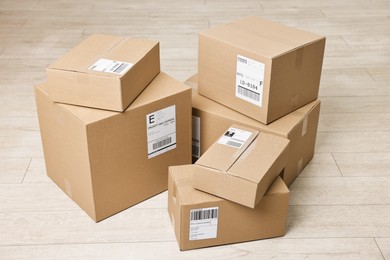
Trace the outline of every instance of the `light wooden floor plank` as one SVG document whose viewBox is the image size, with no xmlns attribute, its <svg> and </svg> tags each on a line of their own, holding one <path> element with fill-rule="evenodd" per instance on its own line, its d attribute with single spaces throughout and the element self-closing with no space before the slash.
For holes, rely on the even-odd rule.
<svg viewBox="0 0 390 260">
<path fill-rule="evenodd" d="M 320 259 L 383 259 L 373 239 L 350 238 L 344 239 L 333 238 L 327 239 L 287 239 L 279 238 L 239 244 L 207 248 L 189 251 L 179 251 L 176 242 L 120 243 L 48 245 L 36 246 L 12 246 L 0 247 L 0 253 L 8 259 L 59 259 L 128 259 L 132 258 L 153 259 L 157 258 L 162 259 L 192 259 L 196 258 L 209 259 L 211 255 L 216 259 L 230 259 L 240 257 L 247 259 L 311 259 L 315 260 Z"/>
<path fill-rule="evenodd" d="M 390 96 L 368 96 L 366 97 L 356 96 L 348 97 L 322 97 L 321 100 L 322 102 L 321 111 L 323 114 L 346 113 L 389 113 L 390 109 L 387 105 L 390 101 Z"/>
<path fill-rule="evenodd" d="M 29 212 L 16 212 L 0 213 L 0 245 L 23 245 L 81 243 L 116 243 L 121 242 L 176 241 L 167 211 L 166 209 L 134 209 L 132 210 L 126 210 L 98 223 L 93 222 L 83 211 L 71 211 Z"/>
<path fill-rule="evenodd" d="M 390 122 L 390 113 L 331 113 L 327 114 L 323 113 L 321 117 L 319 124 L 319 132 L 330 132 L 332 131 L 337 132 L 342 131 L 346 132 L 363 131 L 373 131 L 371 130 L 380 131 L 390 131 L 390 124 L 383 124 L 383 122 Z"/>
<path fill-rule="evenodd" d="M 315 153 L 313 158 L 301 173 L 300 172 L 299 178 L 305 178 L 332 177 L 341 177 L 341 174 L 333 157 L 331 153 Z"/>
<path fill-rule="evenodd" d="M 0 158 L 0 185 L 3 184 L 21 183 L 22 182 L 27 170 L 31 160 L 30 158 Z M 4 186 L 7 187 L 9 186 Z"/>
<path fill-rule="evenodd" d="M 389 216 L 390 212 L 390 205 L 333 205 L 331 206 L 290 206 L 287 224 L 287 238 L 347 238 L 390 237 L 390 220 L 384 216 Z"/>
<path fill-rule="evenodd" d="M 372 153 L 385 152 L 390 152 L 390 133 L 387 131 L 373 131 L 365 132 L 352 131 L 348 132 L 319 132 L 317 135 L 316 152 L 342 152 L 357 153 L 368 152 Z"/>
<path fill-rule="evenodd" d="M 290 187 L 290 191 L 292 195 L 290 201 L 290 205 L 350 205 L 385 205 L 390 206 L 390 195 L 387 191 L 390 184 L 390 176 L 385 177 L 355 177 L 311 178 L 298 178 Z"/>
<path fill-rule="evenodd" d="M 376 81 L 368 79 L 369 80 L 355 81 L 325 81 L 321 83 L 320 92 L 320 98 L 325 97 L 335 97 L 340 96 L 338 97 L 345 96 L 343 97 L 360 96 L 366 97 L 369 96 L 390 96 L 390 81 L 386 79 L 386 81 Z M 384 74 L 383 77 L 387 77 Z"/>
<path fill-rule="evenodd" d="M 27 170 L 25 176 L 23 180 L 23 183 L 46 183 L 51 182 L 50 178 L 47 177 L 46 173 L 45 162 L 43 157 L 35 157 L 30 159 L 32 160 L 31 161 Z"/>
<path fill-rule="evenodd" d="M 390 176 L 390 153 L 333 153 L 333 155 L 341 172 L 343 176 L 354 176 L 369 177 Z"/>
</svg>

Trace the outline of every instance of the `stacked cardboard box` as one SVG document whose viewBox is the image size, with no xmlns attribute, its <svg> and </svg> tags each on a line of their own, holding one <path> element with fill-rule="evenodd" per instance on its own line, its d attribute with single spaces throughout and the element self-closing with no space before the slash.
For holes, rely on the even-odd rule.
<svg viewBox="0 0 390 260">
<path fill-rule="evenodd" d="M 313 157 L 319 114 L 320 102 L 318 98 L 319 87 L 325 43 L 325 38 L 321 36 L 255 17 L 250 17 L 221 25 L 199 34 L 199 50 L 198 73 L 185 82 L 193 87 L 192 149 L 195 165 L 170 167 L 168 202 L 168 209 L 181 250 L 280 236 L 284 235 L 288 203 L 288 187 Z"/>
<path fill-rule="evenodd" d="M 184 165 L 182 166 L 170 167 L 168 194 L 168 210 L 178 242 L 180 250 L 184 250 L 253 240 L 282 236 L 285 234 L 285 225 L 287 214 L 289 195 L 289 191 L 283 181 L 278 177 L 267 191 L 255 209 L 250 208 L 221 198 L 208 193 L 202 192 L 193 188 L 193 176 L 196 170 L 192 165 Z"/>
<path fill-rule="evenodd" d="M 168 179 L 168 166 L 190 163 L 191 157 L 191 89 L 160 71 L 159 52 L 159 42 L 147 40 L 104 35 L 93 35 L 47 68 L 48 82 L 35 87 L 36 102 L 46 165 L 47 175 L 95 221 L 99 221 L 166 190 Z"/>
<path fill-rule="evenodd" d="M 252 128 L 265 133 L 268 133 L 286 138 L 290 140 L 286 165 L 281 177 L 289 187 L 299 174 L 310 161 L 314 154 L 315 144 L 321 103 L 318 99 L 278 119 L 267 125 L 255 120 L 199 94 L 197 90 L 197 75 L 194 75 L 184 83 L 192 87 L 192 154 L 194 162 L 207 150 L 223 131 L 233 124 L 237 124 Z"/>
</svg>

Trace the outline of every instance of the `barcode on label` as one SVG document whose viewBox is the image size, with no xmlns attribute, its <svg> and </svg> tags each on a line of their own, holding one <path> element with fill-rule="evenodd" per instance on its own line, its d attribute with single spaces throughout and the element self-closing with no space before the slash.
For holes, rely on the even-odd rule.
<svg viewBox="0 0 390 260">
<path fill-rule="evenodd" d="M 130 66 L 128 63 L 122 63 L 119 67 L 114 70 L 114 72 L 120 74 Z"/>
<path fill-rule="evenodd" d="M 192 145 L 192 156 L 199 158 L 200 156 L 200 150 L 198 146 L 194 145 Z"/>
<path fill-rule="evenodd" d="M 260 94 L 257 93 L 253 91 L 247 89 L 240 86 L 239 85 L 237 89 L 239 94 L 254 100 L 256 101 L 260 101 Z"/>
<path fill-rule="evenodd" d="M 165 139 L 157 142 L 153 144 L 153 150 L 155 150 L 165 146 L 171 143 L 172 142 L 172 138 L 170 137 L 169 137 Z"/>
<path fill-rule="evenodd" d="M 228 141 L 226 144 L 234 147 L 239 148 L 241 147 L 242 143 L 232 141 Z"/>
<path fill-rule="evenodd" d="M 210 219 L 217 219 L 218 217 L 218 208 L 212 208 L 210 209 L 205 209 L 195 210 L 191 210 L 190 215 L 190 220 L 192 221 Z"/>
</svg>

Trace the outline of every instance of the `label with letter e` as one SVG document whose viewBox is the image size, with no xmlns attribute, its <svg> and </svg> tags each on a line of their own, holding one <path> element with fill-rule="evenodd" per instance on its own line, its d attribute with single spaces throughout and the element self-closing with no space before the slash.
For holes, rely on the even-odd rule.
<svg viewBox="0 0 390 260">
<path fill-rule="evenodd" d="M 148 154 L 148 160 L 156 156 L 164 153 L 168 151 L 176 148 L 176 112 L 175 105 L 171 106 L 146 115 L 147 138 Z"/>
<path fill-rule="evenodd" d="M 262 107 L 264 76 L 265 64 L 249 58 L 237 54 L 236 80 L 236 97 L 244 100 L 260 107 Z"/>
<path fill-rule="evenodd" d="M 190 225 L 189 240 L 198 240 L 215 238 L 217 237 L 218 221 L 218 207 L 213 207 L 209 208 L 203 208 L 190 210 Z"/>
</svg>

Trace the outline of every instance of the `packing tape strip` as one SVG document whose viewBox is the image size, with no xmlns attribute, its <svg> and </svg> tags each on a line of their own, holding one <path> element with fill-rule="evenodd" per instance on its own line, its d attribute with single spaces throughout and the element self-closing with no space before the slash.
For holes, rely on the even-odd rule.
<svg viewBox="0 0 390 260">
<path fill-rule="evenodd" d="M 308 121 L 308 117 L 306 116 L 303 121 L 302 126 L 302 130 L 301 137 L 302 137 L 306 134 L 307 130 Z"/>
</svg>

